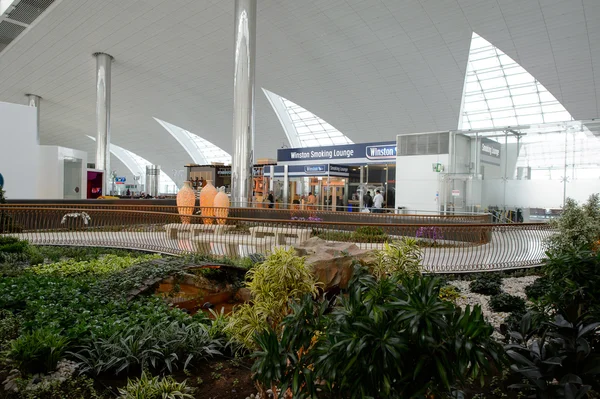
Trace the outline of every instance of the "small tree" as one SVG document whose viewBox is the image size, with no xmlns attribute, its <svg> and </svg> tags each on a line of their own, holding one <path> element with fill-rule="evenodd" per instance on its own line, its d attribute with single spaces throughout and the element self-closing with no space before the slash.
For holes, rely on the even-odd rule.
<svg viewBox="0 0 600 399">
<path fill-rule="evenodd" d="M 551 225 L 558 231 L 548 238 L 546 243 L 550 252 L 558 254 L 580 249 L 589 250 L 593 248 L 600 238 L 600 196 L 593 193 L 585 204 L 581 205 L 571 198 L 567 198 L 562 215 L 557 219 L 551 221 Z"/>
</svg>

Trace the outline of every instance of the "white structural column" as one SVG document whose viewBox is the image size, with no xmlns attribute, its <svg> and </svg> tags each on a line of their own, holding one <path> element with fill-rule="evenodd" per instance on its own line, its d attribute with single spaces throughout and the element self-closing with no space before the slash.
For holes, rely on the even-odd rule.
<svg viewBox="0 0 600 399">
<path fill-rule="evenodd" d="M 28 99 L 28 105 L 31 107 L 35 107 L 37 116 L 36 115 L 37 133 L 36 139 L 38 146 L 40 143 L 40 100 L 43 99 L 39 96 L 34 94 L 26 94 L 26 95 Z"/>
<path fill-rule="evenodd" d="M 252 200 L 252 176 L 254 156 L 254 110 L 255 86 L 256 19 L 257 0 L 235 0 L 234 83 L 233 134 L 232 171 L 232 202 L 243 208 Z"/>
<path fill-rule="evenodd" d="M 104 171 L 104 181 L 102 195 L 108 195 L 107 189 L 110 187 L 111 176 L 110 163 L 110 132 L 111 134 L 110 121 L 111 87 L 111 65 L 113 57 L 104 53 L 95 53 L 96 61 L 96 148 L 96 157 L 95 168 Z"/>
<path fill-rule="evenodd" d="M 283 196 L 283 208 L 287 208 L 289 203 L 289 168 L 288 164 L 283 166 L 284 170 L 284 175 Z"/>
</svg>

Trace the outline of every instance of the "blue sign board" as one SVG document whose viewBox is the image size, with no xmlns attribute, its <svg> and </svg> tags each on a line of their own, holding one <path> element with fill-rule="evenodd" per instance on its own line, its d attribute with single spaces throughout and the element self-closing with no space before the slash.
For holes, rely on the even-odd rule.
<svg viewBox="0 0 600 399">
<path fill-rule="evenodd" d="M 115 182 L 118 183 L 122 183 L 126 182 L 126 177 L 115 177 Z"/>
<path fill-rule="evenodd" d="M 0 187 L 4 186 L 4 179 L 2 174 L 0 172 Z"/>
<path fill-rule="evenodd" d="M 312 165 L 310 166 L 304 166 L 304 169 L 305 173 L 310 174 L 322 174 L 327 171 L 327 166 L 325 165 Z"/>
<path fill-rule="evenodd" d="M 283 149 L 279 149 L 277 155 L 278 162 L 299 162 L 320 161 L 336 161 L 344 163 L 364 162 L 395 159 L 396 155 L 396 142 L 392 141 L 390 142 L 351 144 L 334 146 Z"/>
</svg>

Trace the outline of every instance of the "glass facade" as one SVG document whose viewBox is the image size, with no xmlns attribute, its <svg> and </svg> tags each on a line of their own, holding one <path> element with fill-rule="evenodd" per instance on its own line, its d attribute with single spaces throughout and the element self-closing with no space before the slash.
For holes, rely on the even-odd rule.
<svg viewBox="0 0 600 399">
<path fill-rule="evenodd" d="M 473 33 L 469 56 L 459 129 L 464 130 L 502 127 L 555 122 L 572 120 L 571 115 L 545 87 L 522 67 L 499 49 L 477 34 Z"/>
<path fill-rule="evenodd" d="M 209 141 L 180 127 L 159 119 L 157 118 L 153 118 L 161 125 L 180 143 L 192 158 L 195 163 L 201 165 L 206 165 L 216 163 L 231 164 L 231 155 Z"/>
</svg>

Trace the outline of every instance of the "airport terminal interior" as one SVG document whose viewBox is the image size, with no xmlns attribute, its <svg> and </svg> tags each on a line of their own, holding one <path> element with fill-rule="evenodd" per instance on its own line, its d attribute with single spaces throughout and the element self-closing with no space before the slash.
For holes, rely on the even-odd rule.
<svg viewBox="0 0 600 399">
<path fill-rule="evenodd" d="M 600 0 L 0 0 L 0 326 L 0 398 L 158 397 L 162 385 L 170 398 L 485 398 L 599 398 L 599 368 L 600 272 L 600 48 Z M 557 337 L 559 324 L 582 334 L 575 354 Z M 100 297 L 114 299 L 114 306 L 95 301 Z"/>
</svg>

